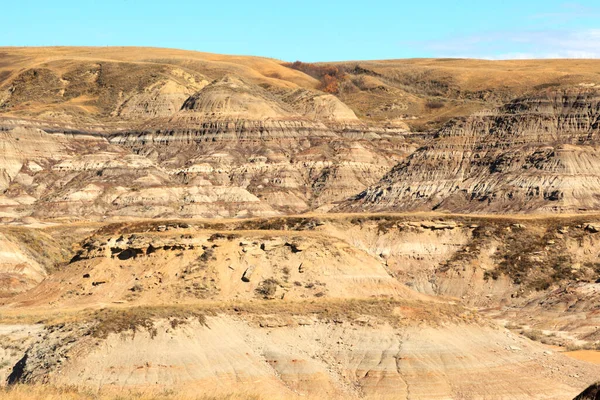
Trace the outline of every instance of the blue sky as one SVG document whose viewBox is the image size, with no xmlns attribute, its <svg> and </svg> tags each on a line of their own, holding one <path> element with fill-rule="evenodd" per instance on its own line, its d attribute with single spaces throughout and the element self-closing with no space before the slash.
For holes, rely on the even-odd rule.
<svg viewBox="0 0 600 400">
<path fill-rule="evenodd" d="M 0 46 L 88 45 L 99 46 L 148 46 L 178 48 L 228 54 L 242 54 L 266 56 L 291 61 L 322 61 L 380 59 L 419 57 L 466 57 L 500 59 L 509 58 L 600 58 L 600 2 L 585 0 L 571 2 L 547 0 L 461 1 L 352 1 L 307 0 L 290 2 L 265 0 L 158 1 L 122 0 L 20 0 L 4 2 L 2 6 L 2 24 L 0 28 Z"/>
</svg>

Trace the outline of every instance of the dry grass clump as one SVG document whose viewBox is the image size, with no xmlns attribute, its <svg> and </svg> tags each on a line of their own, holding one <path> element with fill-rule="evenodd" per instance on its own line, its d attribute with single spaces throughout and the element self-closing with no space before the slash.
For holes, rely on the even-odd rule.
<svg viewBox="0 0 600 400">
<path fill-rule="evenodd" d="M 581 345 L 571 344 L 570 343 L 567 347 L 567 351 L 580 351 L 585 350 L 596 351 L 600 351 L 600 341 L 596 342 L 586 343 Z"/>
<path fill-rule="evenodd" d="M 545 335 L 544 335 L 542 331 L 537 329 L 532 329 L 534 330 L 530 330 L 522 332 L 523 335 L 533 341 L 542 341 Z"/>
<path fill-rule="evenodd" d="M 445 102 L 440 100 L 429 100 L 425 103 L 425 107 L 428 109 L 440 109 L 445 107 Z"/>
<path fill-rule="evenodd" d="M 127 309 L 105 309 L 99 310 L 91 314 L 91 320 L 97 322 L 93 327 L 91 332 L 92 336 L 100 338 L 105 338 L 112 333 L 120 333 L 128 331 L 136 332 L 142 330 L 148 331 L 151 337 L 156 336 L 157 332 L 154 324 L 156 319 L 169 318 L 173 326 L 174 320 L 178 326 L 191 319 L 195 319 L 203 325 L 206 325 L 206 318 L 204 314 L 194 310 L 190 310 L 171 308 L 167 310 L 151 307 L 135 307 Z"/>
<path fill-rule="evenodd" d="M 280 283 L 276 279 L 271 278 L 263 280 L 258 286 L 255 290 L 258 295 L 265 299 L 273 298 L 275 294 Z"/>
</svg>

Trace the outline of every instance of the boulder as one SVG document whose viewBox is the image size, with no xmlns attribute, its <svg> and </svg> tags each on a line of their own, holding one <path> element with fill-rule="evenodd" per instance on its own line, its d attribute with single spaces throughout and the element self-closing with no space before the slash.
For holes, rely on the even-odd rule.
<svg viewBox="0 0 600 400">
<path fill-rule="evenodd" d="M 585 230 L 592 233 L 596 233 L 600 232 L 600 224 L 598 223 L 589 223 L 585 225 Z"/>
<path fill-rule="evenodd" d="M 241 279 L 245 282 L 250 282 L 253 272 L 254 274 L 255 266 L 252 265 L 247 268 L 243 274 Z"/>
</svg>

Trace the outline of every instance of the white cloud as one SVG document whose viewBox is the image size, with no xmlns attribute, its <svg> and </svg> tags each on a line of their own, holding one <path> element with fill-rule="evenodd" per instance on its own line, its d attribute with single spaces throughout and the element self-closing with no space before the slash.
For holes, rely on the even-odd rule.
<svg viewBox="0 0 600 400">
<path fill-rule="evenodd" d="M 557 30 L 524 31 L 516 32 L 494 32 L 477 35 L 416 42 L 405 42 L 404 45 L 412 46 L 427 49 L 437 57 L 460 57 L 498 59 L 552 58 L 600 58 L 600 29 L 586 29 L 573 31 Z"/>
<path fill-rule="evenodd" d="M 557 11 L 540 13 L 533 15 L 530 18 L 534 20 L 545 20 L 553 22 L 563 22 L 572 20 L 583 17 L 588 18 L 595 18 L 600 16 L 600 8 L 596 7 L 592 7 L 574 2 L 560 4 Z"/>
</svg>

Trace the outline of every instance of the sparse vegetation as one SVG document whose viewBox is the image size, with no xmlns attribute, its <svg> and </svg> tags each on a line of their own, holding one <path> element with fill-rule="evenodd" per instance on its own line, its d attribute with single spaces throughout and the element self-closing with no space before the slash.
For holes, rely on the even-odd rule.
<svg viewBox="0 0 600 400">
<path fill-rule="evenodd" d="M 143 285 L 139 284 L 141 283 L 136 283 L 129 289 L 131 292 L 135 292 L 138 293 L 143 291 L 144 289 Z"/>
<path fill-rule="evenodd" d="M 155 337 L 157 333 L 155 326 L 155 320 L 163 318 L 173 318 L 170 320 L 171 326 L 176 321 L 176 325 L 180 325 L 186 321 L 194 319 L 201 323 L 202 325 L 206 325 L 206 318 L 204 314 L 195 311 L 172 308 L 170 309 L 165 309 L 146 307 L 136 307 L 125 309 L 104 309 L 96 311 L 91 315 L 92 327 L 90 332 L 93 337 L 101 338 L 105 338 L 112 333 L 120 333 L 128 331 L 135 333 L 141 330 L 147 331 L 151 337 Z"/>
<path fill-rule="evenodd" d="M 543 331 L 536 329 L 532 330 L 522 331 L 522 335 L 534 341 L 541 341 L 544 336 L 546 336 L 541 332 Z"/>
<path fill-rule="evenodd" d="M 475 318 L 477 314 L 458 305 L 439 303 L 432 304 L 423 302 L 388 298 L 366 299 L 337 299 L 333 298 L 316 301 L 273 302 L 268 300 L 260 301 L 230 303 L 224 302 L 205 302 L 187 305 L 174 306 L 144 306 L 125 308 L 108 308 L 95 311 L 87 310 L 51 313 L 5 314 L 0 315 L 0 323 L 7 324 L 22 323 L 41 323 L 51 326 L 75 323 L 100 324 L 95 328 L 96 336 L 102 336 L 106 333 L 119 333 L 129 330 L 133 331 L 133 325 L 137 330 L 144 329 L 147 320 L 170 319 L 175 318 L 191 320 L 195 318 L 204 323 L 208 323 L 206 317 L 221 314 L 231 314 L 236 315 L 245 314 L 256 315 L 273 314 L 295 316 L 314 315 L 321 319 L 329 319 L 332 315 L 343 314 L 345 319 L 351 320 L 360 315 L 367 315 L 380 318 L 394 324 L 416 320 L 426 321 L 435 325 L 451 319 L 461 322 L 466 315 L 468 319 Z M 409 311 L 409 317 L 400 317 L 392 312 L 399 307 Z M 140 321 L 131 325 L 130 321 Z"/>
<path fill-rule="evenodd" d="M 30 385 L 22 384 L 5 387 L 0 387 L 0 397 L 5 400 L 260 400 L 264 397 L 249 393 L 237 393 L 231 394 L 213 395 L 182 393 L 166 389 L 117 391 L 99 391 L 68 386 L 60 387 L 49 385 Z"/>
<path fill-rule="evenodd" d="M 545 231 L 541 233 L 531 229 L 525 229 L 519 224 L 512 224 L 506 221 L 494 221 L 494 223 L 489 222 L 474 229 L 471 241 L 438 268 L 438 272 L 444 272 L 452 268 L 461 268 L 479 255 L 482 248 L 493 240 L 498 240 L 501 244 L 493 256 L 495 263 L 494 268 L 485 270 L 483 275 L 485 280 L 497 280 L 503 275 L 509 277 L 514 283 L 528 289 L 543 291 L 560 282 L 573 281 L 583 277 L 585 270 L 577 271 L 572 269 L 572 260 L 566 247 L 564 238 L 556 237 L 556 227 L 554 223 L 545 227 Z M 589 269 L 594 270 L 594 265 L 586 264 Z M 575 229 L 572 236 L 576 236 Z"/>
<path fill-rule="evenodd" d="M 203 253 L 202 254 L 198 259 L 199 262 L 204 263 L 205 263 L 212 260 L 216 260 L 215 249 L 214 251 L 214 246 L 212 247 L 207 247 L 205 248 Z"/>
<path fill-rule="evenodd" d="M 498 263 L 495 271 L 509 276 L 515 284 L 521 284 L 538 291 L 546 290 L 551 286 L 562 281 L 575 279 L 577 273 L 572 271 L 571 267 L 572 261 L 565 248 L 564 241 L 554 237 L 552 230 L 548 230 L 544 235 L 537 235 L 529 231 L 519 230 L 514 230 L 507 234 L 503 235 L 503 245 L 496 256 Z"/>
<path fill-rule="evenodd" d="M 567 346 L 567 351 L 578 351 L 587 350 L 596 351 L 600 351 L 600 341 L 596 341 L 598 342 L 594 342 L 583 344 L 571 344 Z"/>
<path fill-rule="evenodd" d="M 522 329 L 522 325 L 511 322 L 510 322 L 506 324 L 505 327 L 510 330 L 518 330 Z"/>
<path fill-rule="evenodd" d="M 429 100 L 425 103 L 425 107 L 430 110 L 440 109 L 444 107 L 445 106 L 445 102 L 440 100 Z"/>
<path fill-rule="evenodd" d="M 331 94 L 336 94 L 340 91 L 340 87 L 347 78 L 347 75 L 343 68 L 335 65 L 305 63 L 300 61 L 295 61 L 297 62 L 285 64 L 286 67 L 301 71 L 319 80 L 320 82 L 318 89 Z"/>
<path fill-rule="evenodd" d="M 279 281 L 270 277 L 269 279 L 264 280 L 260 283 L 256 289 L 256 293 L 266 299 L 272 298 L 275 294 L 279 285 Z"/>
<path fill-rule="evenodd" d="M 32 385 L 23 384 L 0 388 L 0 397 L 4 400 L 288 400 L 297 398 L 308 400 L 322 400 L 324 395 L 275 395 L 271 394 L 267 397 L 259 394 L 254 394 L 250 389 L 246 392 L 227 393 L 227 390 L 223 390 L 223 394 L 196 394 L 192 391 L 180 391 L 168 389 L 124 390 L 115 391 L 107 390 L 96 391 L 92 389 L 78 388 L 74 386 Z M 348 396 L 327 394 L 327 398 L 333 400 L 345 400 Z M 367 400 L 379 400 L 380 396 L 372 396 L 368 395 L 361 397 Z"/>
</svg>

